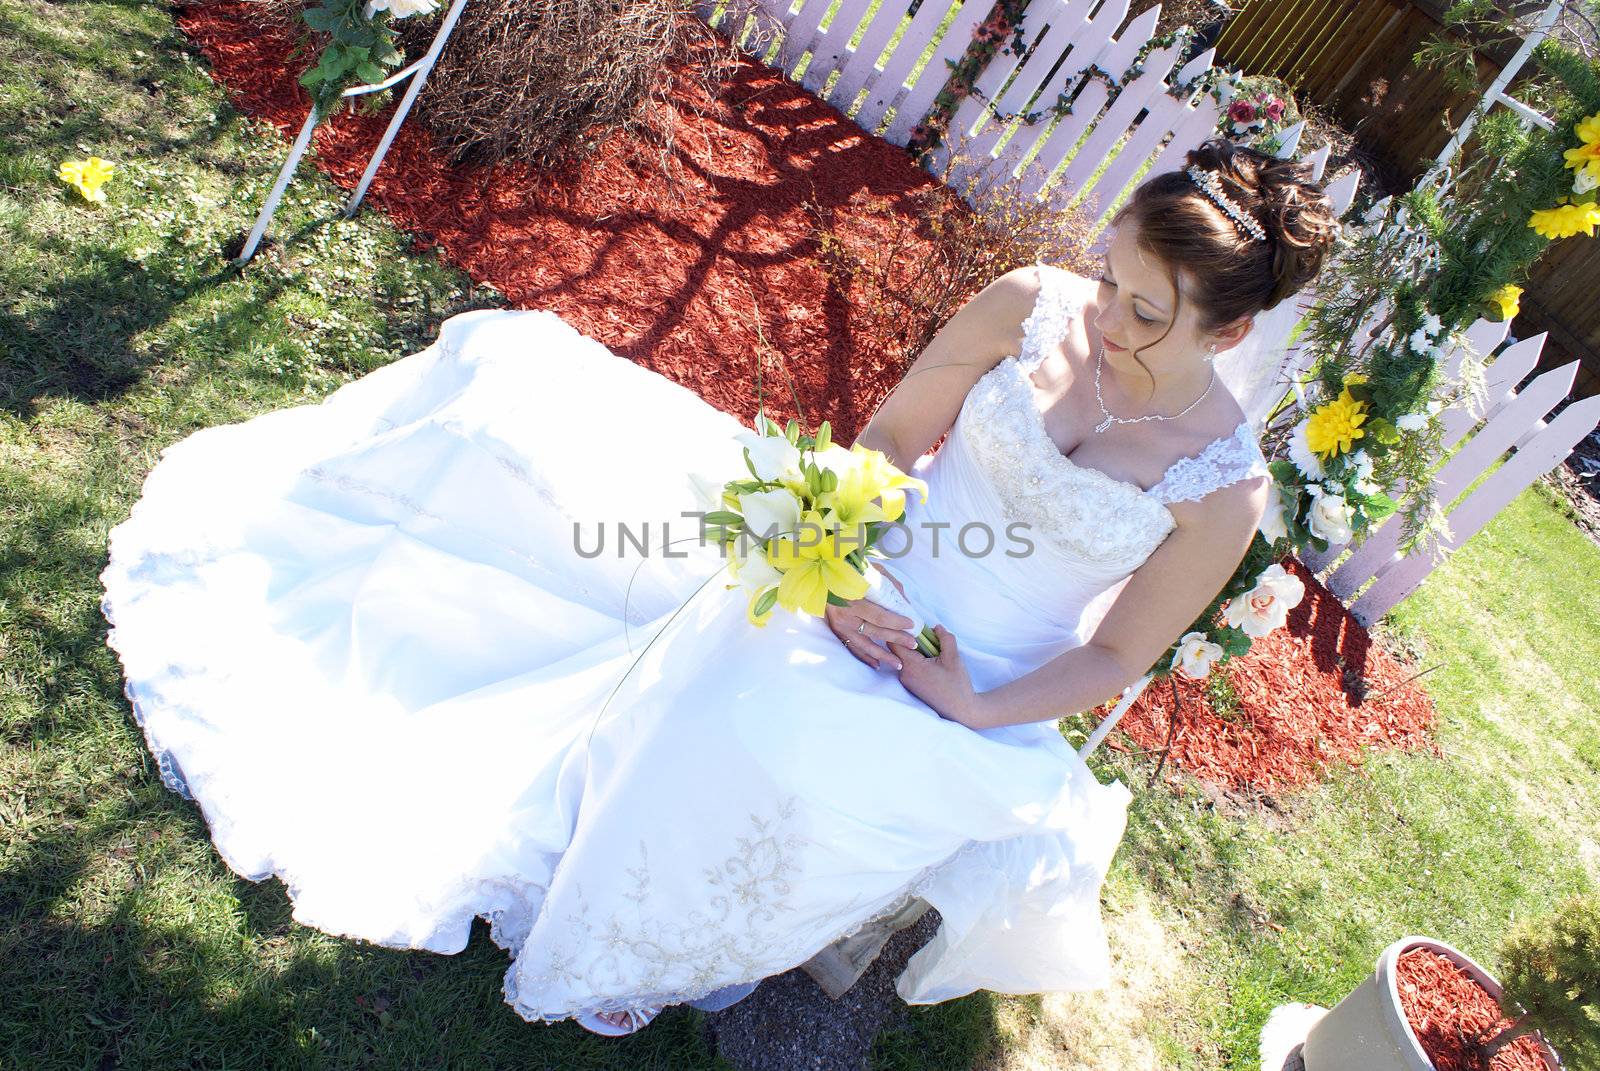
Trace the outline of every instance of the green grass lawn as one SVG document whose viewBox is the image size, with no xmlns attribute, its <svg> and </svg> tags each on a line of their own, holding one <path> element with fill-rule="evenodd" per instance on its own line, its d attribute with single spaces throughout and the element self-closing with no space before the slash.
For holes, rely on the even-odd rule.
<svg viewBox="0 0 1600 1071">
<path fill-rule="evenodd" d="M 327 937 L 292 922 L 282 886 L 239 880 L 216 857 L 197 809 L 162 788 L 132 720 L 97 605 L 108 529 L 126 516 L 161 448 L 200 428 L 307 401 L 426 344 L 447 314 L 501 300 L 410 244 L 376 213 L 339 221 L 341 194 L 307 168 L 273 230 L 280 240 L 243 273 L 226 267 L 218 250 L 248 225 L 286 145 L 230 110 L 160 5 L 0 0 L 0 994 L 0 1068 L 716 1068 L 691 1009 L 672 1009 L 640 1036 L 617 1041 L 521 1021 L 500 999 L 506 958 L 480 930 L 460 957 L 388 951 Z M 1438 755 L 1384 755 L 1274 809 L 1231 804 L 1199 787 L 1145 789 L 1146 767 L 1130 757 L 1104 756 L 1101 776 L 1124 776 L 1138 797 L 1108 893 L 1120 979 L 1110 994 L 1014 998 L 986 994 L 914 1011 L 906 1028 L 881 1036 L 876 1063 L 885 1070 L 1006 1066 L 1252 1068 L 1256 1030 L 1276 1002 L 1337 1000 L 1394 937 L 1422 930 L 1492 963 L 1496 937 L 1509 919 L 1545 911 L 1563 892 L 1600 883 L 1600 554 L 1539 489 L 1526 493 L 1395 613 L 1390 627 L 1420 649 L 1442 717 Z M 60 160 L 94 153 L 118 163 L 105 206 L 88 207 L 53 177 Z"/>
</svg>

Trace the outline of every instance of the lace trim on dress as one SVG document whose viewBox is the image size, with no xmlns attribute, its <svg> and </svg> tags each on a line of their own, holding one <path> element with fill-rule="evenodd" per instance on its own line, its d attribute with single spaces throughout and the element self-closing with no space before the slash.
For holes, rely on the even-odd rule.
<svg viewBox="0 0 1600 1071">
<path fill-rule="evenodd" d="M 1180 459 L 1169 468 L 1159 483 L 1150 489 L 1149 494 L 1165 504 L 1202 499 L 1207 495 L 1241 480 L 1270 473 L 1266 461 L 1255 439 L 1250 422 L 1240 422 L 1233 436 L 1218 438 L 1208 445 L 1200 454 Z"/>
<path fill-rule="evenodd" d="M 1028 372 L 1033 371 L 1066 334 L 1068 326 L 1081 311 L 1082 303 L 1067 290 L 1064 270 L 1042 262 L 1037 265 L 1040 288 L 1034 307 L 1023 323 L 1023 343 L 1017 361 Z"/>
<path fill-rule="evenodd" d="M 803 963 L 809 956 L 899 908 L 928 889 L 943 870 L 983 846 L 971 840 L 907 881 L 868 920 L 857 917 L 860 899 L 839 910 L 840 923 L 830 932 L 792 933 L 787 941 L 764 938 L 758 925 L 795 909 L 788 903 L 806 840 L 792 829 L 799 798 L 790 795 L 765 815 L 750 813 L 751 835 L 734 838 L 737 843 L 720 865 L 704 870 L 710 887 L 705 910 L 691 912 L 686 923 L 670 923 L 652 915 L 648 906 L 653 897 L 646 842 L 639 842 L 637 867 L 623 867 L 634 887 L 621 895 L 640 906 L 624 916 L 595 912 L 578 884 L 572 890 L 576 911 L 568 913 L 551 941 L 535 949 L 521 944 L 536 927 L 550 925 L 550 899 L 544 899 L 531 926 L 514 923 L 504 928 L 518 947 L 496 940 L 520 960 L 506 975 L 505 996 L 524 1020 L 560 1021 L 582 1011 L 602 1012 L 643 1009 L 699 1000 L 720 989 L 757 982 L 773 973 L 770 964 L 777 958 Z M 539 1006 L 539 996 L 558 987 L 597 994 L 613 987 L 619 977 L 628 977 L 631 992 L 621 997 L 599 997 L 580 1008 Z"/>
<path fill-rule="evenodd" d="M 958 422 L 975 459 L 995 488 L 1005 513 L 1013 520 L 1023 522 L 1070 555 L 1083 560 L 1128 569 L 1135 568 L 1176 525 L 1166 507 L 1141 488 L 1093 468 L 1081 466 L 1062 454 L 1045 430 L 1024 370 L 1015 358 L 1007 358 L 979 380 L 966 399 Z"/>
</svg>

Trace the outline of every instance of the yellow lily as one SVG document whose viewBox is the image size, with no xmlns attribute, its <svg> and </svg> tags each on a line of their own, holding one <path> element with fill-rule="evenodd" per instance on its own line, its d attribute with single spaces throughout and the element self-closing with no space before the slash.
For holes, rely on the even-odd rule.
<svg viewBox="0 0 1600 1071">
<path fill-rule="evenodd" d="M 85 199 L 97 203 L 105 202 L 104 185 L 114 173 L 115 164 L 97 156 L 93 156 L 85 160 L 73 160 L 65 161 L 59 165 L 58 178 L 74 186 Z"/>
<path fill-rule="evenodd" d="M 915 489 L 924 503 L 927 499 L 928 489 L 925 481 L 908 475 L 891 463 L 883 452 L 863 447 L 856 443 L 851 450 L 859 456 L 858 464 L 840 482 L 838 492 L 845 492 L 846 486 L 850 485 L 847 494 L 854 500 L 878 499 L 881 503 L 881 517 L 871 518 L 875 520 L 896 521 L 905 513 L 905 488 Z"/>
<path fill-rule="evenodd" d="M 824 614 L 830 593 L 845 599 L 860 599 L 868 590 L 868 580 L 845 557 L 859 547 L 836 524 L 826 521 L 817 510 L 809 510 L 803 515 L 797 532 L 770 541 L 767 547 L 767 560 L 783 575 L 778 587 L 777 602 L 786 608 L 819 617 Z"/>
</svg>

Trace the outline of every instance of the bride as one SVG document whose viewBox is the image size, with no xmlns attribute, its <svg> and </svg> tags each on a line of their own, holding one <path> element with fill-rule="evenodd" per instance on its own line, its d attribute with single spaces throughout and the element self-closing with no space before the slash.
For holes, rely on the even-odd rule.
<svg viewBox="0 0 1600 1071">
<path fill-rule="evenodd" d="M 904 618 L 866 600 L 828 608 L 825 620 L 781 611 L 757 628 L 715 545 L 694 540 L 692 474 L 719 482 L 745 474 L 740 421 L 574 331 L 551 312 L 477 311 L 448 319 L 434 344 L 309 404 L 198 432 L 164 451 L 130 517 L 112 531 L 102 604 L 132 706 L 167 785 L 197 802 L 225 863 L 248 879 L 281 878 L 302 924 L 391 947 L 460 952 L 477 917 L 511 956 L 504 997 L 522 1017 L 626 1034 L 672 1002 L 719 1008 L 916 895 L 937 908 L 943 924 L 895 983 L 902 1000 L 930 1004 L 984 989 L 1020 994 L 1101 987 L 1110 972 L 1099 890 L 1124 828 L 1127 789 L 1098 782 L 1058 733 L 1057 718 L 1097 706 L 1157 662 L 1238 565 L 1270 489 L 1249 425 L 1209 362 L 1316 273 L 1338 224 L 1305 168 L 1217 139 L 1189 153 L 1189 168 L 1149 179 L 1119 212 L 1098 280 L 1039 264 L 996 279 L 945 324 L 858 438 L 927 483 L 927 497 L 910 496 L 890 574 L 943 641 L 937 658 L 917 653 Z"/>
</svg>

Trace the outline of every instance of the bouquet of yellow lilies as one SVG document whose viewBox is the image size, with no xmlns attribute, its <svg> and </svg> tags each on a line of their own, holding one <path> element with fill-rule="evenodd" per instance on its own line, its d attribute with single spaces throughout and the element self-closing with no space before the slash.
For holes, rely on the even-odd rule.
<svg viewBox="0 0 1600 1071">
<path fill-rule="evenodd" d="M 927 484 L 898 470 L 882 452 L 856 445 L 846 449 L 831 442 L 831 426 L 824 420 L 815 436 L 802 434 L 794 419 L 782 429 L 760 412 L 753 431 L 737 435 L 751 479 L 730 480 L 718 489 L 704 488 L 719 508 L 708 511 L 703 518 L 703 534 L 721 545 L 736 583 L 748 594 L 747 614 L 752 623 L 763 627 L 776 606 L 820 617 L 830 602 L 837 605 L 865 597 L 911 619 L 919 650 L 930 656 L 938 654 L 938 642 L 909 603 L 870 561 L 876 543 L 905 512 L 905 488 L 914 488 L 926 502 Z"/>
</svg>

